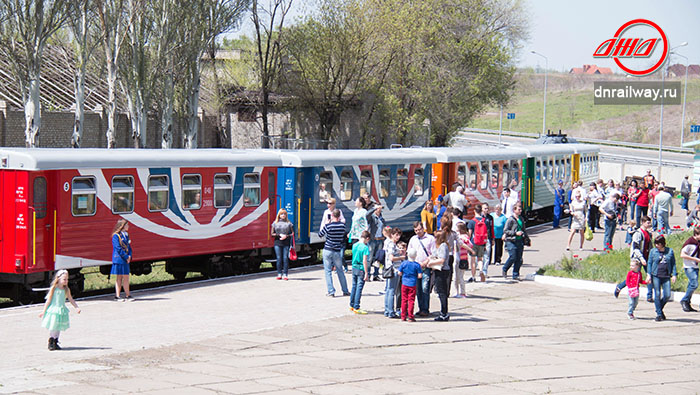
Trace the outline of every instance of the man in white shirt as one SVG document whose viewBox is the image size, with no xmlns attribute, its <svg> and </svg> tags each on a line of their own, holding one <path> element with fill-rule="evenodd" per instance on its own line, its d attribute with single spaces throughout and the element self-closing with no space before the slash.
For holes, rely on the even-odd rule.
<svg viewBox="0 0 700 395">
<path fill-rule="evenodd" d="M 605 200 L 599 208 L 599 212 L 604 215 L 605 219 L 604 250 L 612 250 L 613 246 L 612 245 L 613 237 L 616 229 L 617 221 L 617 203 L 620 196 L 615 192 L 611 192 L 610 196 Z"/>
<path fill-rule="evenodd" d="M 448 206 L 459 210 L 463 215 L 465 212 L 465 208 L 469 208 L 469 202 L 464 194 L 464 188 L 460 185 L 458 185 L 453 192 L 448 193 L 447 197 L 448 199 Z"/>
<path fill-rule="evenodd" d="M 507 218 L 512 216 L 514 208 L 517 202 L 517 198 L 513 196 L 513 194 L 510 189 L 504 189 L 504 198 L 502 203 L 503 213 Z"/>
<path fill-rule="evenodd" d="M 410 239 L 408 244 L 407 249 L 414 249 L 417 253 L 416 260 L 421 266 L 423 270 L 423 278 L 417 284 L 417 296 L 419 309 L 418 316 L 429 316 L 430 286 L 431 269 L 427 267 L 430 255 L 432 255 L 435 249 L 435 238 L 431 235 L 426 233 L 421 221 L 414 222 L 414 231 L 415 235 Z"/>
</svg>

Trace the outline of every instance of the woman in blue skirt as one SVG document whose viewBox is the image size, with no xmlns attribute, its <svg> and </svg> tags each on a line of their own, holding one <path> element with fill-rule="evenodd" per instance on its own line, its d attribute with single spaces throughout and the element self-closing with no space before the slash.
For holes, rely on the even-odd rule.
<svg viewBox="0 0 700 395">
<path fill-rule="evenodd" d="M 129 283 L 130 265 L 132 254 L 132 249 L 130 243 L 128 232 L 129 226 L 128 222 L 124 219 L 119 219 L 116 224 L 112 234 L 112 243 L 113 249 L 111 274 L 116 276 L 115 288 L 116 292 L 115 300 L 120 300 L 120 293 L 122 286 L 125 292 L 125 300 L 132 300 L 130 294 Z"/>
</svg>

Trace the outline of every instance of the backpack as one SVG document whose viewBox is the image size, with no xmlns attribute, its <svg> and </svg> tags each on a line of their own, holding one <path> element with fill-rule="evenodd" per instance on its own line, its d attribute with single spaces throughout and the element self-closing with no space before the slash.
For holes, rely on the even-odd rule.
<svg viewBox="0 0 700 395">
<path fill-rule="evenodd" d="M 480 246 L 485 245 L 488 237 L 488 228 L 485 221 L 485 217 L 481 217 L 481 219 L 474 218 L 475 225 L 473 239 L 474 245 L 478 245 Z"/>
</svg>

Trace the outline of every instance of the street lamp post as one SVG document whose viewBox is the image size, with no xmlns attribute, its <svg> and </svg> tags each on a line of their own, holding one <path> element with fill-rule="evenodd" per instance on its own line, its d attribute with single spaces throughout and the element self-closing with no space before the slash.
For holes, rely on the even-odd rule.
<svg viewBox="0 0 700 395">
<path fill-rule="evenodd" d="M 658 172 L 658 178 L 661 179 L 662 159 L 662 152 L 663 130 L 663 108 L 664 98 L 663 95 L 661 99 L 660 120 L 660 126 L 659 149 Z M 668 62 L 661 68 L 662 74 L 662 92 L 664 92 L 665 72 L 666 74 Z M 669 51 L 669 55 L 673 53 L 674 50 L 680 47 L 686 46 L 689 43 L 684 42 L 679 45 L 673 48 Z M 666 70 L 663 70 L 665 66 Z"/>
<path fill-rule="evenodd" d="M 544 100 L 543 117 L 543 121 L 542 134 L 546 134 L 546 108 L 547 86 L 547 76 L 548 62 L 548 58 L 542 54 L 539 53 L 535 51 L 531 51 L 531 53 L 542 57 L 545 59 L 545 70 L 544 91 Z"/>
<path fill-rule="evenodd" d="M 687 86 L 688 68 L 689 60 L 686 56 L 676 53 L 676 55 L 685 59 L 686 60 L 685 69 L 685 80 L 684 84 L 683 105 L 682 112 L 681 133 L 681 137 L 680 146 L 683 147 L 684 139 L 685 112 L 686 101 L 687 91 Z"/>
</svg>

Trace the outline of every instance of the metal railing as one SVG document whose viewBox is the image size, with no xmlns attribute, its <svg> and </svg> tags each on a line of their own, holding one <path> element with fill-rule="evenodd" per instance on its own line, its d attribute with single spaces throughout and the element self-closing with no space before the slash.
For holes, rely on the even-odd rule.
<svg viewBox="0 0 700 395">
<path fill-rule="evenodd" d="M 659 145 L 609 140 L 595 139 L 571 136 L 581 143 L 585 143 L 601 145 L 615 146 L 641 149 L 654 150 L 658 151 Z M 540 137 L 540 133 L 535 133 L 515 131 L 509 131 L 503 130 L 502 135 L 506 136 L 517 137 L 536 138 Z M 474 128 L 462 128 L 460 132 L 468 132 L 495 135 L 499 134 L 498 130 Z M 662 146 L 663 151 L 694 154 L 694 150 L 689 148 L 685 148 L 673 146 Z"/>
</svg>

